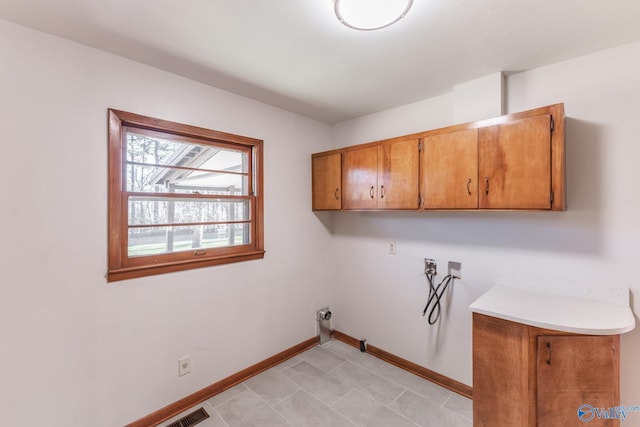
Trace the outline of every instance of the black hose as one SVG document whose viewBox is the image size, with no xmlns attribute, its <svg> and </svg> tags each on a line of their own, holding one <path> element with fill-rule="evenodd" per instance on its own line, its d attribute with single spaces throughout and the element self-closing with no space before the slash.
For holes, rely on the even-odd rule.
<svg viewBox="0 0 640 427">
<path fill-rule="evenodd" d="M 422 314 L 424 317 L 429 310 L 429 313 L 427 317 L 429 325 L 434 325 L 439 319 L 441 312 L 441 300 L 448 286 L 453 282 L 454 276 L 450 275 L 446 275 L 440 283 L 436 286 L 434 286 L 433 279 L 433 274 L 426 272 L 425 274 L 429 284 L 429 294 L 427 303 Z"/>
</svg>

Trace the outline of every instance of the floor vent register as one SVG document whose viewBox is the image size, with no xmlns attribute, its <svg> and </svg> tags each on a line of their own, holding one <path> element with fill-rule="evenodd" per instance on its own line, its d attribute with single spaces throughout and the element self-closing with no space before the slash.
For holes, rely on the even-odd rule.
<svg viewBox="0 0 640 427">
<path fill-rule="evenodd" d="M 195 425 L 209 418 L 209 414 L 205 410 L 204 408 L 199 408 L 199 409 L 190 413 L 178 420 L 168 425 L 167 427 L 190 427 Z"/>
</svg>

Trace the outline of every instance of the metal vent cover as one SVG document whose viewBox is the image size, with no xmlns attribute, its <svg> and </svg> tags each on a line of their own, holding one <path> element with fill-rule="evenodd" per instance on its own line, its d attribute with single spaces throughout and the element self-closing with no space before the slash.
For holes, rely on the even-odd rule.
<svg viewBox="0 0 640 427">
<path fill-rule="evenodd" d="M 167 427 L 190 427 L 200 423 L 210 417 L 208 413 L 202 407 L 190 413 L 178 420 L 166 426 Z"/>
</svg>

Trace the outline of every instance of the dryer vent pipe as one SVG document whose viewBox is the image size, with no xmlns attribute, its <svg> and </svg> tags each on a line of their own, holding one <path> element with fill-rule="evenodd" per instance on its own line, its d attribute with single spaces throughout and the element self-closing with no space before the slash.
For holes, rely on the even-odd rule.
<svg viewBox="0 0 640 427">
<path fill-rule="evenodd" d="M 330 340 L 330 321 L 332 314 L 328 306 L 317 311 L 317 316 L 319 335 L 319 344 L 322 345 Z"/>
</svg>

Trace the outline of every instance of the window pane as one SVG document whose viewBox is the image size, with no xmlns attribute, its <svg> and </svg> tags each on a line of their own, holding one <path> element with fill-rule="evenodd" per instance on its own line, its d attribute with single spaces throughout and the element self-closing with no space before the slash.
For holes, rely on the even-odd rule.
<svg viewBox="0 0 640 427">
<path fill-rule="evenodd" d="M 126 191 L 143 192 L 167 192 L 213 194 L 248 194 L 248 159 L 249 151 L 231 149 L 224 147 L 182 142 L 150 136 L 145 134 L 127 131 L 126 157 Z"/>
<path fill-rule="evenodd" d="M 129 197 L 128 221 L 129 225 L 170 224 L 181 223 L 247 221 L 251 219 L 250 210 L 250 202 L 246 200 L 206 199 L 165 199 L 157 197 Z"/>
<path fill-rule="evenodd" d="M 128 234 L 128 257 L 162 254 L 202 249 L 226 247 L 250 244 L 250 227 L 248 223 L 239 224 L 224 224 L 176 227 L 130 228 Z"/>
<path fill-rule="evenodd" d="M 187 143 L 180 141 L 172 141 L 169 137 L 165 139 L 127 131 L 127 162 L 145 163 L 158 165 L 175 166 L 233 172 L 248 173 L 247 151 L 235 150 L 217 146 L 202 145 L 193 143 Z"/>
</svg>

